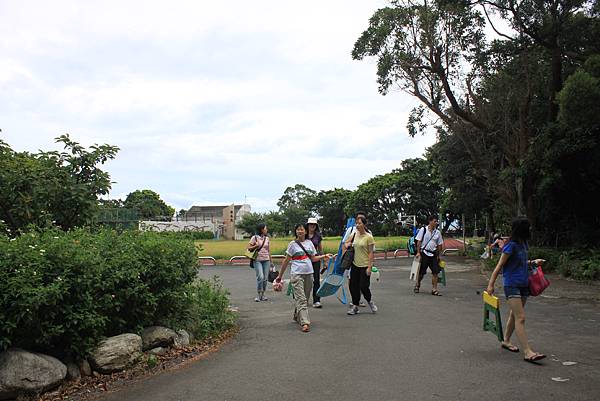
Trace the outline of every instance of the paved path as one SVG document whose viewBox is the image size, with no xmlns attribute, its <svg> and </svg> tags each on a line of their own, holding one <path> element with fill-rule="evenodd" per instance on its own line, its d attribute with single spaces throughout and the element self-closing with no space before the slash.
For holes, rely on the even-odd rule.
<svg viewBox="0 0 600 401">
<path fill-rule="evenodd" d="M 291 318 L 291 306 L 288 296 L 270 293 L 270 302 L 253 303 L 253 271 L 246 266 L 206 267 L 199 273 L 206 278 L 218 273 L 232 293 L 232 303 L 239 308 L 241 329 L 237 337 L 207 358 L 184 368 L 153 377 L 101 398 L 105 400 L 151 401 L 200 400 L 287 400 L 291 401 L 312 400 L 504 400 L 566 400 L 600 400 L 600 305 L 596 302 L 574 299 L 554 298 L 552 286 L 547 293 L 548 297 L 533 299 L 527 307 L 527 327 L 535 349 L 550 355 L 540 367 L 523 362 L 520 355 L 501 350 L 493 335 L 482 331 L 482 301 L 476 291 L 483 288 L 485 280 L 478 272 L 455 260 L 449 262 L 448 287 L 442 289 L 444 297 L 433 297 L 426 292 L 430 285 L 423 283 L 424 293 L 414 295 L 408 276 L 410 259 L 379 261 L 382 281 L 371 286 L 381 312 L 374 315 L 361 307 L 362 315 L 347 316 L 345 307 L 334 298 L 325 298 L 323 310 L 309 310 L 314 329 L 308 334 L 301 333 Z M 571 366 L 563 366 L 564 361 L 578 362 Z M 565 382 L 552 381 L 557 377 L 569 379 Z"/>
</svg>

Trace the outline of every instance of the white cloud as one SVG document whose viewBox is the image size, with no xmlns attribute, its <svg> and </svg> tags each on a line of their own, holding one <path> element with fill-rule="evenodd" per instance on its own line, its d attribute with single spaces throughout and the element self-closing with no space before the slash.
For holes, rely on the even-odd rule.
<svg viewBox="0 0 600 401">
<path fill-rule="evenodd" d="M 16 149 L 52 148 L 52 138 L 67 132 L 84 145 L 107 142 L 121 147 L 121 153 L 105 166 L 115 183 L 111 197 L 123 197 L 134 189 L 151 188 L 178 209 L 197 203 L 241 203 L 246 196 L 255 211 L 273 208 L 286 186 L 302 183 L 316 189 L 343 187 L 351 189 L 375 175 L 399 166 L 401 159 L 420 156 L 435 139 L 431 136 L 409 139 L 405 130 L 407 115 L 416 102 L 407 95 L 394 93 L 384 97 L 378 94 L 375 79 L 376 67 L 372 61 L 353 61 L 349 53 L 374 10 L 387 2 L 341 1 L 318 2 L 313 0 L 297 4 L 277 1 L 197 2 L 77 2 L 73 1 L 0 3 L 0 51 L 5 56 L 0 63 L 0 118 L 4 139 Z"/>
</svg>

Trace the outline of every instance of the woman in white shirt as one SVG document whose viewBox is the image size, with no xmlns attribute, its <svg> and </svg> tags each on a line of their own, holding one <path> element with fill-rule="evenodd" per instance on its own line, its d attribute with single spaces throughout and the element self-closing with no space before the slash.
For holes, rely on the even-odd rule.
<svg viewBox="0 0 600 401">
<path fill-rule="evenodd" d="M 312 262 L 316 262 L 324 259 L 327 260 L 333 256 L 329 254 L 317 256 L 317 252 L 312 242 L 306 238 L 307 228 L 302 224 L 297 224 L 295 227 L 296 240 L 290 242 L 286 251 L 286 256 L 282 264 L 276 281 L 280 283 L 287 266 L 291 263 L 291 278 L 290 282 L 292 286 L 295 303 L 295 307 L 293 315 L 293 319 L 301 325 L 303 332 L 310 332 L 310 321 L 308 313 L 308 302 L 313 284 L 313 267 Z"/>
</svg>

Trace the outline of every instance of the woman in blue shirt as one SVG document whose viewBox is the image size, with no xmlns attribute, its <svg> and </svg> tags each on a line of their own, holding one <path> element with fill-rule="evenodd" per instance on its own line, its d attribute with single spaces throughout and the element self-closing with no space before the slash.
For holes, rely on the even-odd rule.
<svg viewBox="0 0 600 401">
<path fill-rule="evenodd" d="M 524 326 L 525 320 L 524 306 L 529 295 L 528 278 L 528 267 L 533 264 L 537 265 L 546 261 L 542 259 L 528 260 L 528 248 L 527 241 L 530 236 L 530 223 L 525 217 L 519 217 L 512 221 L 512 232 L 508 243 L 502 248 L 502 253 L 489 281 L 487 291 L 491 296 L 494 292 L 494 285 L 498 275 L 502 270 L 504 291 L 510 308 L 510 312 L 506 327 L 502 348 L 514 352 L 519 352 L 519 348 L 511 343 L 510 339 L 514 330 L 521 345 L 525 362 L 535 362 L 547 357 L 543 354 L 535 352 L 530 347 Z"/>
</svg>

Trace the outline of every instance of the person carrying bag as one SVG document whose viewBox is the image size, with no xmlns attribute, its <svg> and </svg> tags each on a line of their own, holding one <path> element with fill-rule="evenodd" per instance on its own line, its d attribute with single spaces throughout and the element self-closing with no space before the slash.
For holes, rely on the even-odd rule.
<svg viewBox="0 0 600 401">
<path fill-rule="evenodd" d="M 268 280 L 269 272 L 273 264 L 272 263 L 270 251 L 270 242 L 267 235 L 268 231 L 267 226 L 263 223 L 257 224 L 257 234 L 252 237 L 248 245 L 246 256 L 250 258 L 250 267 L 255 269 L 257 290 L 258 296 L 254 298 L 255 302 L 266 301 L 269 299 L 264 296 Z"/>
</svg>

